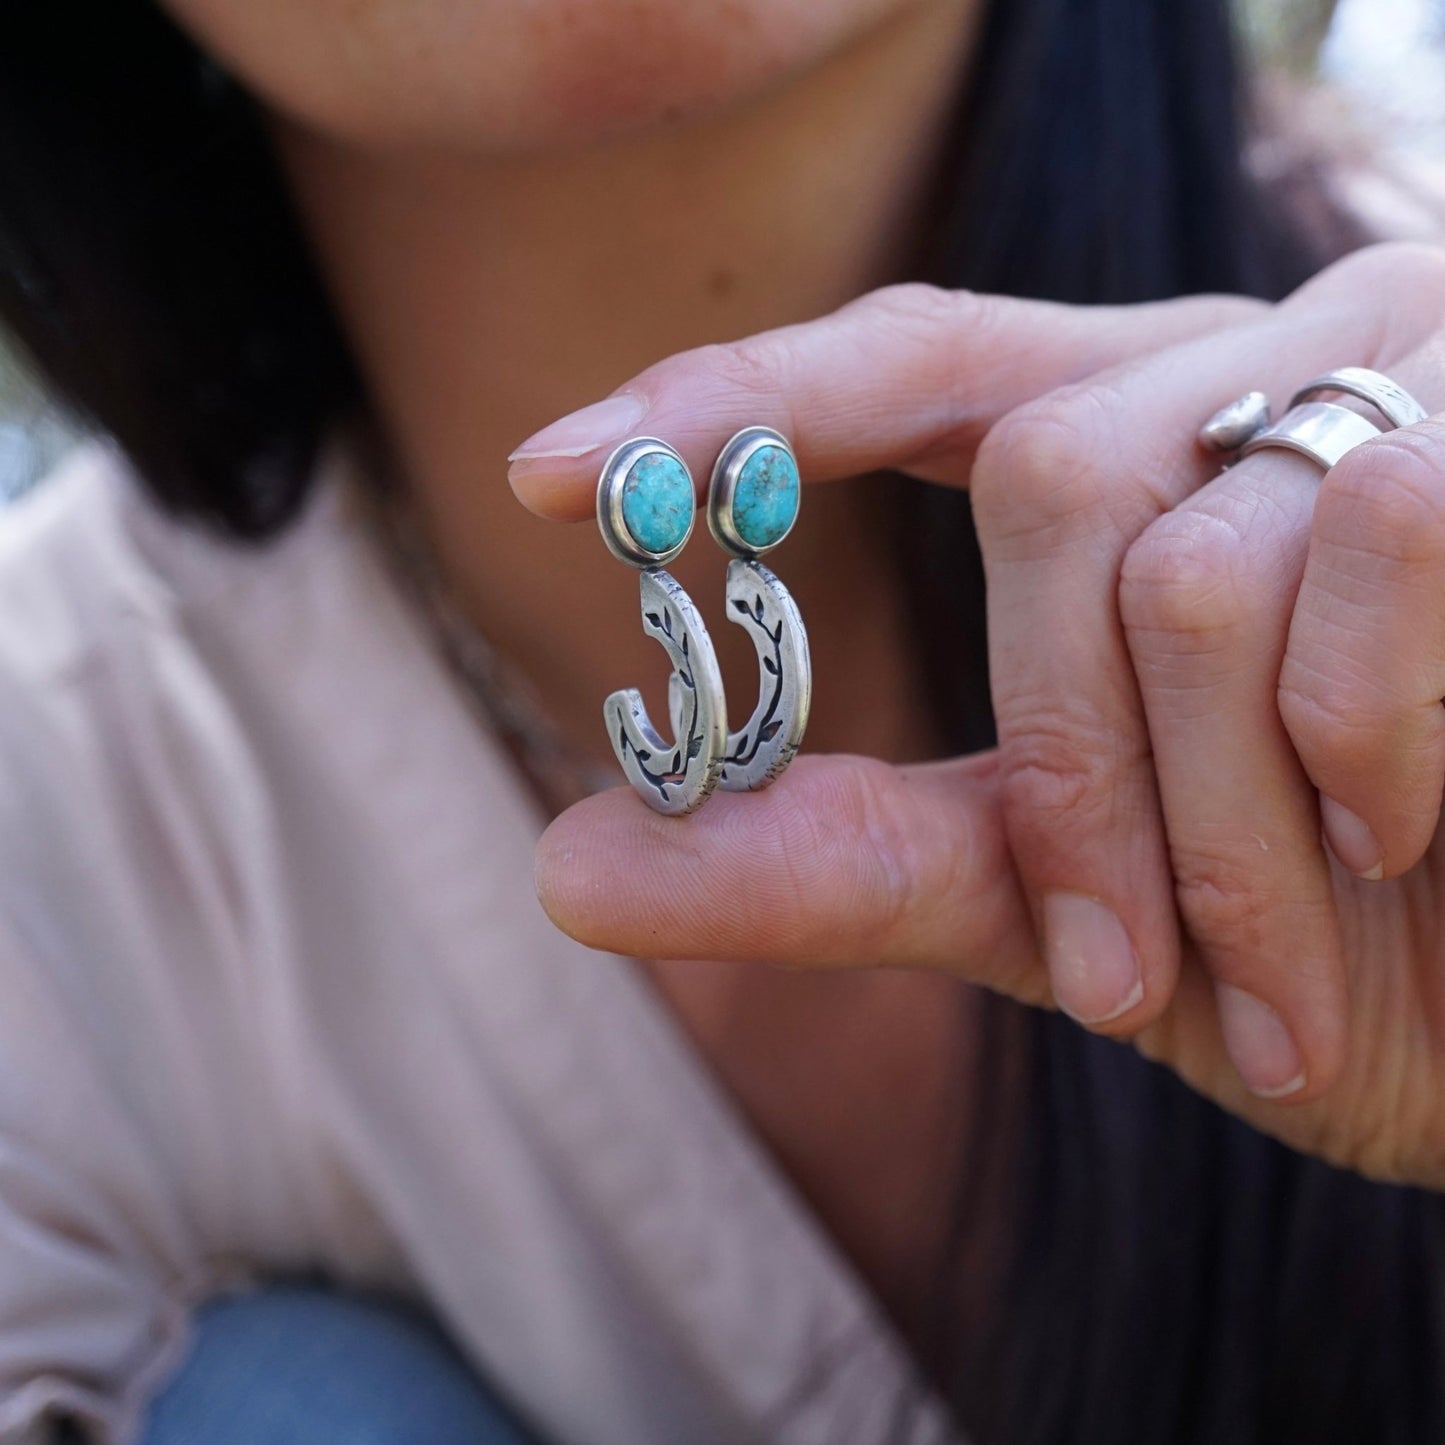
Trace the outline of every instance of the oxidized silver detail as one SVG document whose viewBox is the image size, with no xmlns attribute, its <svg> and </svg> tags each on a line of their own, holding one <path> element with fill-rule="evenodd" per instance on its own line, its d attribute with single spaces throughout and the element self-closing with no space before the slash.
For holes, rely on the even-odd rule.
<svg viewBox="0 0 1445 1445">
<path fill-rule="evenodd" d="M 1299 389 L 1290 405 L 1297 406 L 1322 393 L 1336 392 L 1352 396 L 1375 407 L 1393 428 L 1407 427 L 1427 419 L 1427 411 L 1410 393 L 1382 373 L 1361 367 L 1345 367 L 1333 371 L 1315 379 Z"/>
<path fill-rule="evenodd" d="M 674 666 L 669 682 L 669 710 L 673 719 L 674 742 L 665 741 L 652 724 L 639 691 L 633 688 L 618 690 L 606 699 L 603 710 L 609 738 L 622 769 L 640 796 L 658 812 L 669 815 L 689 814 L 717 787 L 722 769 L 726 730 L 725 704 L 720 670 L 706 627 L 686 591 L 666 570 L 649 568 L 640 573 L 640 599 L 644 632 L 664 646 Z"/>
<path fill-rule="evenodd" d="M 799 611 L 790 593 L 771 570 L 755 560 L 736 559 L 729 563 L 726 590 L 728 620 L 748 628 L 758 654 L 761 691 L 759 701 L 745 726 L 727 734 L 720 784 L 729 791 L 755 791 L 766 787 L 784 771 L 797 753 L 807 725 L 811 702 L 811 668 L 807 635 Z"/>
<path fill-rule="evenodd" d="M 707 519 L 710 532 L 721 547 L 740 558 L 755 558 L 766 554 L 782 542 L 796 523 L 796 513 L 785 531 L 766 546 L 756 547 L 746 541 L 736 530 L 733 513 L 733 497 L 743 469 L 753 454 L 767 447 L 781 447 L 797 464 L 792 446 L 782 434 L 769 427 L 757 425 L 745 428 L 734 434 L 724 446 L 714 464 L 708 488 Z"/>
<path fill-rule="evenodd" d="M 609 455 L 600 472 L 596 501 L 597 520 L 604 542 L 615 557 L 631 565 L 646 568 L 663 567 L 681 553 L 693 530 L 692 520 L 680 541 L 666 551 L 654 553 L 641 546 L 631 534 L 623 518 L 623 487 L 634 465 L 648 453 L 661 453 L 674 458 L 687 470 L 685 462 L 677 450 L 658 438 L 642 436 L 625 440 Z"/>
<path fill-rule="evenodd" d="M 1265 393 L 1254 391 L 1223 408 L 1207 421 L 1198 434 L 1199 443 L 1209 451 L 1228 453 L 1236 451 L 1270 423 L 1270 406 Z"/>
<path fill-rule="evenodd" d="M 1328 471 L 1355 447 L 1380 435 L 1382 429 L 1352 410 L 1332 403 L 1308 402 L 1293 407 L 1276 423 L 1257 433 L 1240 448 L 1240 458 L 1265 448 L 1283 448 L 1305 455 Z"/>
</svg>

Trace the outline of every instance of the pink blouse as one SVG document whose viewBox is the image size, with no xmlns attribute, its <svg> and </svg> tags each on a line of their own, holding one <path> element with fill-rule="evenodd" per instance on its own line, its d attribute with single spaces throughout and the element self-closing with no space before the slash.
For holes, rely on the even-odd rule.
<svg viewBox="0 0 1445 1445">
<path fill-rule="evenodd" d="M 528 1420 L 558 1445 L 879 1444 L 902 1411 L 917 1443 L 951 1439 L 881 1314 L 628 961 L 590 953 L 553 930 L 535 901 L 530 868 L 539 823 L 500 746 L 481 731 L 366 538 L 344 450 L 332 448 L 301 522 L 262 551 L 223 543 L 160 515 L 113 451 L 97 443 L 0 518 L 0 1442 L 37 1440 L 47 1410 L 72 1410 L 106 1443 L 135 1439 L 149 1398 L 183 1357 L 192 1305 L 278 1271 L 320 1266 L 341 1282 L 391 1286 L 424 1298 Z"/>
</svg>

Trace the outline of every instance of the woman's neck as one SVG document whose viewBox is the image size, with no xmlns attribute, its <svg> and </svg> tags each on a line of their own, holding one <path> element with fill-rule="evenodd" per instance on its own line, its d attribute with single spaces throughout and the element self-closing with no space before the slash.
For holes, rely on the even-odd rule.
<svg viewBox="0 0 1445 1445">
<path fill-rule="evenodd" d="M 560 154 L 363 153 L 277 121 L 280 151 L 383 425 L 451 581 L 473 619 L 503 653 L 523 663 L 542 699 L 580 749 L 607 756 L 595 721 L 607 691 L 661 670 L 637 623 L 633 580 L 603 549 L 592 528 L 547 525 L 524 513 L 505 484 L 506 453 L 533 429 L 608 392 L 648 364 L 681 349 L 815 316 L 902 272 L 966 61 L 974 5 L 926 0 L 768 96 L 704 121 Z M 882 580 L 872 488 L 863 484 L 808 495 L 801 522 L 777 566 L 801 600 L 820 649 L 812 743 L 832 749 L 917 753 L 925 743 L 830 701 L 827 638 L 847 636 L 857 675 L 859 578 Z M 721 598 L 724 561 L 701 533 L 672 569 L 705 607 Z M 726 675 L 747 679 L 753 664 L 746 637 L 717 637 Z M 885 682 L 895 654 L 876 622 L 872 626 Z"/>
</svg>

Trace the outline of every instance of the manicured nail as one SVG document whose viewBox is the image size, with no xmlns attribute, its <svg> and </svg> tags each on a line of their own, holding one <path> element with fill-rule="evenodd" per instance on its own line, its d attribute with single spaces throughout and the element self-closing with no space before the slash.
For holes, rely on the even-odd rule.
<svg viewBox="0 0 1445 1445">
<path fill-rule="evenodd" d="M 637 425 L 648 411 L 648 400 L 634 393 L 622 393 L 587 406 L 567 415 L 528 438 L 509 454 L 508 461 L 550 458 L 579 458 L 596 449 L 621 442 Z"/>
<path fill-rule="evenodd" d="M 1304 1086 L 1305 1078 L 1301 1056 L 1293 1038 L 1275 1010 L 1253 995 L 1227 983 L 1218 982 L 1216 992 L 1222 1033 L 1227 1052 L 1244 1083 L 1257 1096 L 1267 1099 L 1277 1099 L 1293 1094 Z"/>
<path fill-rule="evenodd" d="M 1043 906 L 1045 952 L 1054 998 L 1060 1008 L 1081 1024 L 1092 1025 L 1108 1022 L 1136 1006 L 1145 995 L 1141 970 L 1125 928 L 1113 912 L 1096 899 L 1081 894 L 1054 893 L 1045 896 Z"/>
<path fill-rule="evenodd" d="M 1320 805 L 1323 830 L 1331 849 L 1340 862 L 1358 876 L 1368 880 L 1380 880 L 1383 876 L 1383 851 L 1370 828 L 1359 816 L 1330 798 L 1322 796 Z"/>
</svg>

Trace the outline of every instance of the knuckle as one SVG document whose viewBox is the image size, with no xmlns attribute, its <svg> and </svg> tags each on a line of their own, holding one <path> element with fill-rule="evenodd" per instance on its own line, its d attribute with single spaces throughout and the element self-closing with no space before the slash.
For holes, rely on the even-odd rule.
<svg viewBox="0 0 1445 1445">
<path fill-rule="evenodd" d="M 886 319 L 927 341 L 956 348 L 961 356 L 987 350 L 991 337 L 1003 343 L 1016 325 L 1018 303 L 1015 298 L 910 280 L 882 287 L 851 304 L 861 306 L 872 304 Z"/>
<path fill-rule="evenodd" d="M 1250 617 L 1260 600 L 1244 558 L 1244 541 L 1238 529 L 1222 516 L 1200 511 L 1174 511 L 1154 521 L 1127 549 L 1121 567 L 1118 593 L 1121 620 L 1130 634 L 1162 633 L 1177 636 L 1207 637 L 1235 629 Z"/>
<path fill-rule="evenodd" d="M 795 368 L 795 349 L 784 328 L 732 342 L 709 344 L 696 353 L 702 371 L 727 390 L 776 401 L 777 396 L 789 393 L 789 379 Z"/>
<path fill-rule="evenodd" d="M 1103 726 L 1098 718 L 1053 702 L 1034 710 L 1023 725 L 1010 724 L 1000 746 L 1000 793 L 1010 831 L 1021 830 L 1045 839 L 1055 839 L 1106 820 L 1115 798 L 1117 780 L 1135 759 L 1128 754 L 1124 731 Z"/>
<path fill-rule="evenodd" d="M 938 329 L 947 331 L 964 322 L 976 323 L 987 305 L 987 299 L 964 290 L 953 290 L 923 281 L 906 281 L 883 286 L 849 303 L 843 310 L 856 308 L 868 312 L 870 316 L 890 321 L 911 329 L 921 327 L 931 331 Z"/>
<path fill-rule="evenodd" d="M 968 374 L 968 352 L 978 345 L 979 332 L 992 326 L 1003 300 L 917 281 L 897 283 L 876 289 L 846 304 L 836 314 L 837 321 L 854 346 L 876 353 L 879 340 L 896 339 L 902 354 L 916 358 L 930 376 Z"/>
<path fill-rule="evenodd" d="M 1297 750 L 1313 759 L 1327 757 L 1334 767 L 1350 772 L 1362 771 L 1377 763 L 1389 748 L 1388 721 L 1378 701 L 1365 697 L 1357 690 L 1331 686 L 1316 672 L 1285 662 L 1277 689 L 1277 706 L 1282 721 Z"/>
<path fill-rule="evenodd" d="M 1441 779 L 1445 772 L 1445 715 L 1436 707 L 1421 709 L 1388 697 L 1378 688 L 1331 685 L 1328 679 L 1312 669 L 1291 666 L 1287 661 L 1278 689 L 1278 710 L 1291 742 L 1315 785 L 1329 794 L 1353 793 L 1368 799 L 1399 827 L 1433 833 L 1440 811 Z"/>
<path fill-rule="evenodd" d="M 972 494 L 981 529 L 998 543 L 1052 536 L 1066 539 L 1094 529 L 1108 518 L 1106 480 L 1097 458 L 1107 453 L 1107 408 L 1091 390 L 1071 386 L 1015 409 L 990 428 L 979 449 L 973 475 Z"/>
<path fill-rule="evenodd" d="M 1007 331 L 1005 316 L 1010 303 L 1008 298 L 985 296 L 965 290 L 949 289 L 925 282 L 900 282 L 871 291 L 840 309 L 839 320 L 857 324 L 854 345 L 876 355 L 880 338 L 896 338 L 900 355 L 908 358 L 904 370 L 917 370 L 930 388 L 938 388 L 937 377 L 965 377 L 976 365 L 979 352 L 987 349 L 986 337 Z"/>
<path fill-rule="evenodd" d="M 1325 477 L 1315 511 L 1315 536 L 1346 553 L 1386 563 L 1389 573 L 1437 572 L 1445 555 L 1445 446 L 1439 427 L 1427 423 L 1420 427 L 1388 432 L 1348 453 Z"/>
<path fill-rule="evenodd" d="M 830 771 L 828 805 L 815 816 L 828 819 L 827 826 L 814 839 L 820 857 L 834 860 L 845 883 L 841 891 L 848 901 L 849 952 L 874 952 L 882 959 L 904 938 L 926 892 L 933 858 L 927 841 L 914 835 L 898 795 L 900 785 L 896 771 L 880 760 L 849 757 L 848 766 Z M 837 917 L 829 917 L 829 927 L 836 927 Z"/>
<path fill-rule="evenodd" d="M 1263 956 L 1266 937 L 1278 925 L 1279 903 L 1262 883 L 1258 850 L 1251 844 L 1226 852 L 1221 849 L 1175 849 L 1172 863 L 1175 880 L 1175 896 L 1181 914 L 1192 937 L 1206 946 L 1219 940 L 1228 940 L 1232 950 L 1256 958 Z"/>
</svg>

